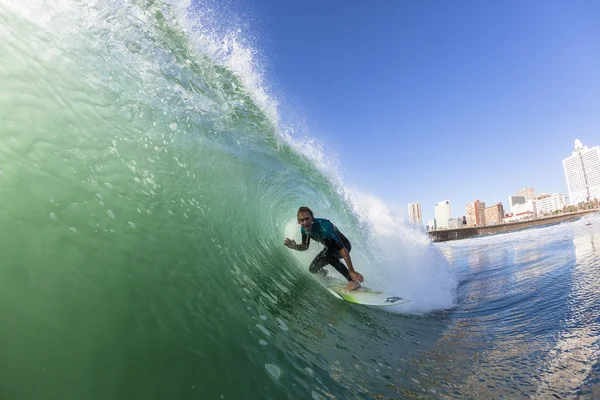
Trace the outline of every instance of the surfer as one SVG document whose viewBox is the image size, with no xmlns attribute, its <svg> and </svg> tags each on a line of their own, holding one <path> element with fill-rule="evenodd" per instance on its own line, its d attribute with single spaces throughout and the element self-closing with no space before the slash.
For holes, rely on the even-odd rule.
<svg viewBox="0 0 600 400">
<path fill-rule="evenodd" d="M 350 256 L 351 246 L 350 242 L 329 220 L 320 218 L 314 218 L 313 212 L 307 207 L 299 207 L 297 214 L 298 223 L 301 227 L 302 243 L 298 244 L 293 240 L 286 238 L 283 244 L 288 248 L 300 251 L 304 251 L 309 248 L 311 239 L 323 244 L 325 247 L 315 258 L 310 265 L 309 270 L 312 273 L 327 273 L 323 269 L 327 264 L 331 265 L 348 280 L 347 291 L 351 291 L 359 288 L 364 279 L 360 273 L 354 270 Z M 341 257 L 345 260 L 346 265 L 340 262 Z"/>
</svg>

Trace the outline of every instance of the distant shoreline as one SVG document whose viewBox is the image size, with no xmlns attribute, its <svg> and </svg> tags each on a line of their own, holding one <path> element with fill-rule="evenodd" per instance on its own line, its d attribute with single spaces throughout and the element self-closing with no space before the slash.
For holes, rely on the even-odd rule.
<svg viewBox="0 0 600 400">
<path fill-rule="evenodd" d="M 453 229 L 440 230 L 428 232 L 428 236 L 435 242 L 441 242 L 455 240 L 465 239 L 474 237 L 514 231 L 526 229 L 542 225 L 549 225 L 579 218 L 585 215 L 596 213 L 600 211 L 598 208 L 591 210 L 586 210 L 539 218 L 488 226 L 468 227 Z"/>
</svg>

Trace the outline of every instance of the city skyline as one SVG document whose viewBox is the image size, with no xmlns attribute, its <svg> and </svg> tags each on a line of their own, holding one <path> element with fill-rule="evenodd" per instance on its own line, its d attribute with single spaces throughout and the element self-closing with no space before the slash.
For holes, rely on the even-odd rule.
<svg viewBox="0 0 600 400">
<path fill-rule="evenodd" d="M 543 191 L 537 196 L 535 192 L 535 186 L 518 189 L 513 194 L 508 196 L 508 209 L 503 207 L 503 214 L 516 221 L 517 215 L 526 214 L 536 215 L 548 213 L 549 211 L 582 201 L 577 197 L 573 198 L 570 189 L 568 197 L 565 193 Z M 590 201 L 596 198 L 600 199 L 600 146 L 586 147 L 579 139 L 575 139 L 574 144 L 575 149 L 570 157 L 563 159 L 564 173 L 567 188 L 569 188 L 569 176 L 573 180 L 577 174 L 583 174 L 585 169 L 588 173 L 590 184 L 581 186 L 582 179 L 578 178 L 576 187 L 585 192 Z M 459 214 L 458 217 L 464 217 L 468 226 L 484 225 L 488 222 L 483 212 L 489 208 L 485 206 L 485 202 L 478 199 L 465 204 L 464 213 Z M 445 200 L 434 205 L 434 218 L 428 220 L 427 226 L 431 227 L 431 222 L 435 221 L 436 229 L 447 229 L 449 222 L 440 222 L 437 217 L 438 213 L 438 206 L 443 203 L 447 203 L 448 210 L 451 210 L 452 201 Z M 578 173 L 573 172 L 569 175 L 567 167 L 567 160 L 571 160 L 570 165 L 574 165 L 575 161 L 579 160 L 574 168 Z M 504 205 L 503 201 L 498 201 L 493 206 Z M 457 217 L 450 212 L 449 220 Z M 443 219 L 447 215 L 443 214 Z M 589 186 L 593 189 L 588 190 Z"/>
<path fill-rule="evenodd" d="M 247 15 L 252 22 L 242 36 L 249 38 L 250 56 L 257 61 L 257 83 L 265 82 L 265 96 L 277 103 L 277 119 L 283 134 L 306 145 L 313 158 L 348 189 L 372 195 L 401 217 L 407 217 L 407 203 L 420 202 L 424 222 L 433 218 L 435 204 L 445 198 L 462 207 L 477 198 L 489 204 L 503 201 L 518 188 L 535 186 L 542 193 L 568 193 L 560 161 L 568 154 L 575 136 L 587 144 L 594 142 L 600 129 L 597 110 L 600 99 L 600 34 L 596 17 L 600 12 L 600 2 L 565 3 L 534 0 L 512 8 L 500 3 L 394 2 L 371 4 L 336 1 L 295 3 L 260 0 L 235 3 L 240 15 Z"/>
</svg>

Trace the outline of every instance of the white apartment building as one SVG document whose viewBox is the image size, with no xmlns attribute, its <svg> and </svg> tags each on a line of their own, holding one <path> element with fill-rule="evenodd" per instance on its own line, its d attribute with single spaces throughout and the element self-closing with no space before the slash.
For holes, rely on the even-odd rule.
<svg viewBox="0 0 600 400">
<path fill-rule="evenodd" d="M 520 196 L 516 195 L 518 196 L 510 196 L 508 197 L 509 201 L 509 208 L 511 213 L 515 215 L 514 207 L 515 205 L 520 204 L 525 204 L 527 200 L 528 199 L 524 196 Z"/>
<path fill-rule="evenodd" d="M 510 208 L 510 212 L 514 214 L 515 214 L 515 212 L 514 207 L 518 204 L 523 204 L 527 203 L 527 198 L 524 196 L 508 196 L 508 205 Z"/>
<path fill-rule="evenodd" d="M 412 203 L 408 204 L 408 211 L 409 223 L 413 225 L 417 225 L 422 226 L 422 218 L 421 207 L 420 203 Z"/>
<path fill-rule="evenodd" d="M 570 204 L 576 205 L 581 202 L 592 200 L 596 198 L 600 199 L 600 146 L 596 146 L 591 148 L 582 145 L 581 141 L 575 139 L 575 148 L 571 156 L 564 159 L 563 164 L 568 187 Z"/>
<path fill-rule="evenodd" d="M 440 202 L 435 205 L 435 219 L 437 223 L 437 229 L 448 229 L 449 225 L 449 221 L 451 217 L 451 210 L 450 201 L 447 200 Z"/>
<path fill-rule="evenodd" d="M 557 210 L 562 210 L 566 205 L 565 195 L 556 193 L 545 196 L 539 196 L 536 202 L 538 215 L 546 214 L 550 214 Z"/>
<path fill-rule="evenodd" d="M 435 231 L 437 228 L 436 220 L 434 219 L 428 221 L 428 225 L 429 231 Z"/>
<path fill-rule="evenodd" d="M 449 229 L 455 229 L 462 228 L 463 226 L 463 219 L 459 217 L 455 218 L 450 218 L 448 224 Z"/>
<path fill-rule="evenodd" d="M 519 216 L 527 214 L 528 215 L 532 215 L 530 216 L 536 217 L 538 212 L 537 205 L 537 201 L 535 200 L 528 200 L 528 201 L 522 204 L 515 204 L 513 207 L 513 216 L 519 217 Z"/>
</svg>

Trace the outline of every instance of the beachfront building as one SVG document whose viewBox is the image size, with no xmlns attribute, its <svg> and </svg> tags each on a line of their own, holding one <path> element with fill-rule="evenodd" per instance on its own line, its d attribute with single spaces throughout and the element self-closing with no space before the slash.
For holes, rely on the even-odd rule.
<svg viewBox="0 0 600 400">
<path fill-rule="evenodd" d="M 485 208 L 485 220 L 486 225 L 492 225 L 501 224 L 504 217 L 504 211 L 503 206 L 501 202 L 496 204 Z"/>
<path fill-rule="evenodd" d="M 451 216 L 451 209 L 450 202 L 447 200 L 440 202 L 435 205 L 435 219 L 437 223 L 437 229 L 448 229 L 449 223 Z"/>
<path fill-rule="evenodd" d="M 530 217 L 535 218 L 538 214 L 537 204 L 537 200 L 529 200 L 522 204 L 516 204 L 514 207 L 512 212 L 513 216 L 522 218 L 526 217 Z"/>
<path fill-rule="evenodd" d="M 535 214 L 531 211 L 525 211 L 517 215 L 511 214 L 511 216 L 503 218 L 503 222 L 505 223 L 512 222 L 517 222 L 521 220 L 527 219 L 531 219 L 535 218 Z"/>
<path fill-rule="evenodd" d="M 450 218 L 449 221 L 448 225 L 449 229 L 455 229 L 462 228 L 463 226 L 463 219 L 460 217 L 456 217 L 458 218 Z"/>
<path fill-rule="evenodd" d="M 563 164 L 569 192 L 569 200 L 571 205 L 577 205 L 578 203 L 592 200 L 596 198 L 600 199 L 600 147 L 596 146 L 591 148 L 582 145 L 581 141 L 575 139 L 575 148 L 571 156 L 564 159 Z"/>
<path fill-rule="evenodd" d="M 515 214 L 514 207 L 515 205 L 520 204 L 524 204 L 527 202 L 527 198 L 524 196 L 518 196 L 514 195 L 516 196 L 509 196 L 509 208 L 511 213 Z"/>
<path fill-rule="evenodd" d="M 436 220 L 434 219 L 430 220 L 429 220 L 427 225 L 428 229 L 428 231 L 435 231 L 437 229 Z"/>
<path fill-rule="evenodd" d="M 468 226 L 481 226 L 485 225 L 485 202 L 481 202 L 478 200 L 473 201 L 475 202 L 470 203 L 465 206 L 466 217 L 466 221 Z"/>
<path fill-rule="evenodd" d="M 535 191 L 533 187 L 531 188 L 524 188 L 520 190 L 517 191 L 516 194 L 517 197 L 525 197 L 526 200 L 534 200 L 536 196 L 535 195 Z"/>
<path fill-rule="evenodd" d="M 537 197 L 536 203 L 537 213 L 538 216 L 551 214 L 556 211 L 562 210 L 567 204 L 564 194 L 553 193 L 555 194 L 543 194 Z"/>
<path fill-rule="evenodd" d="M 408 205 L 408 211 L 409 223 L 412 225 L 417 225 L 422 226 L 422 216 L 420 203 L 411 203 L 409 204 Z"/>
</svg>

